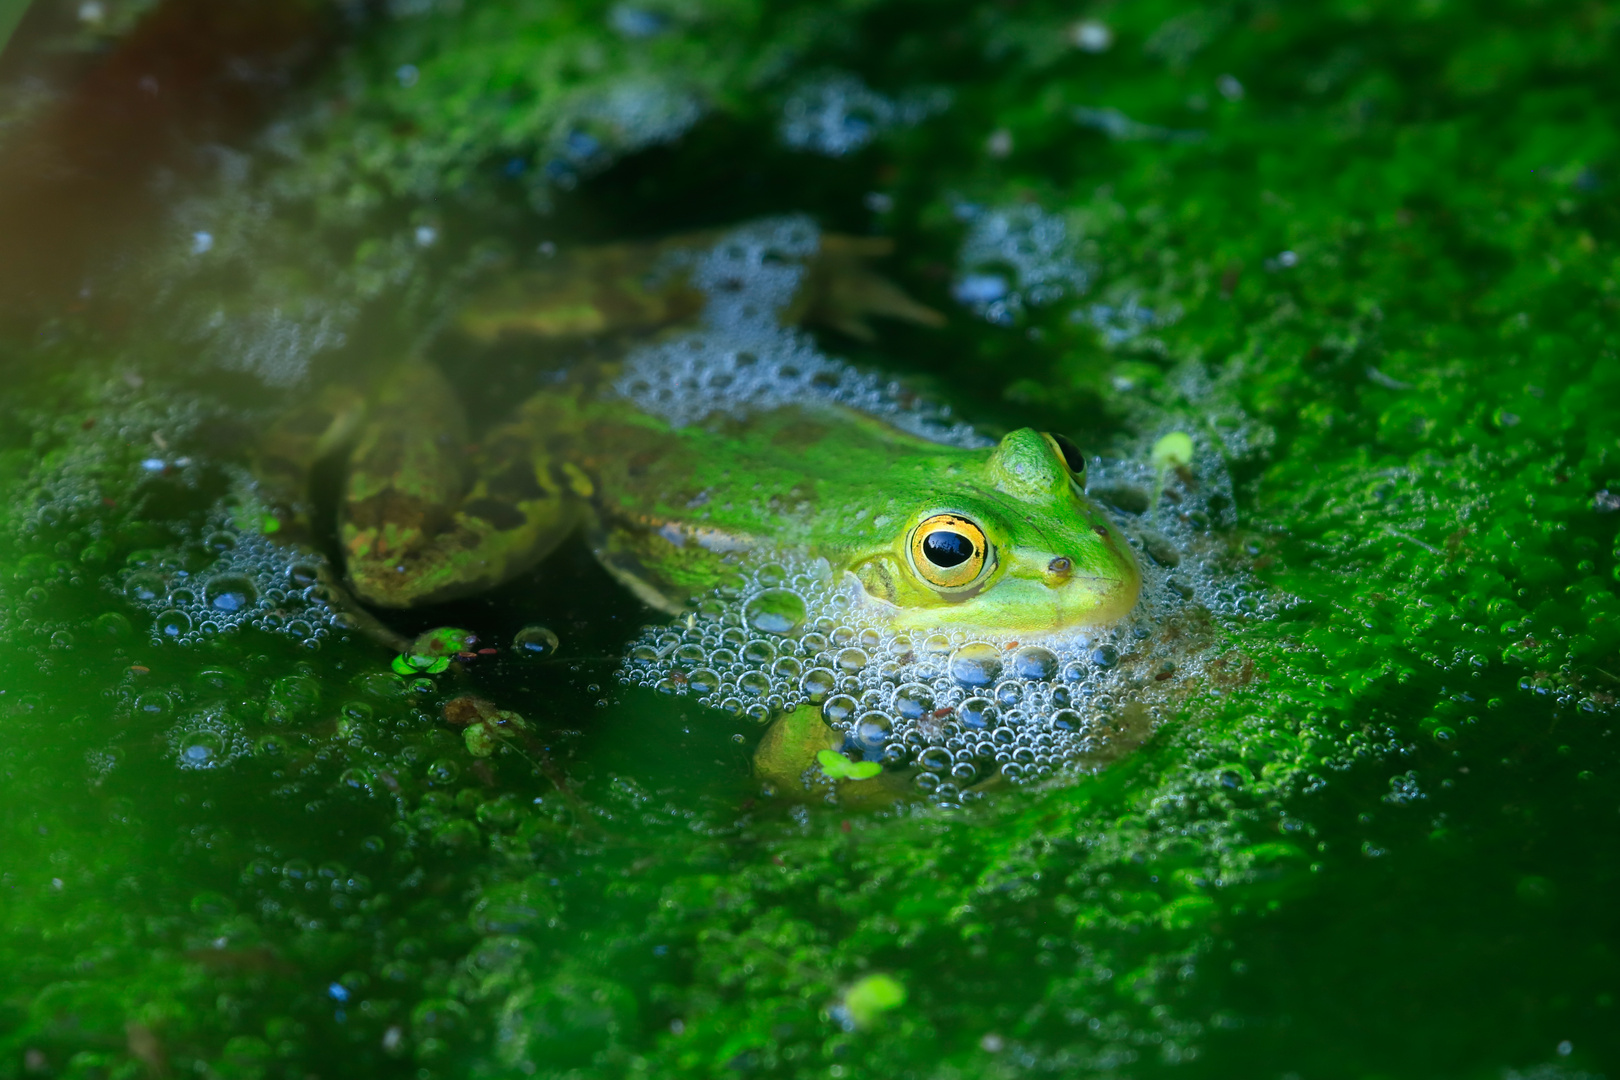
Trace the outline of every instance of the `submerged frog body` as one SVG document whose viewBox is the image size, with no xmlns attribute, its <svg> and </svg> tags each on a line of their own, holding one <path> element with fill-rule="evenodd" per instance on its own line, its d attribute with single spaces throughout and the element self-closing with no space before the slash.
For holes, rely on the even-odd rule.
<svg viewBox="0 0 1620 1080">
<path fill-rule="evenodd" d="M 589 362 L 521 404 L 511 418 L 486 432 L 470 434 L 455 392 L 437 367 L 414 359 L 386 373 L 368 397 L 350 389 L 330 390 L 316 407 L 277 426 L 265 453 L 266 471 L 294 492 L 310 462 L 347 442 L 350 458 L 339 524 L 347 583 L 359 600 L 379 608 L 406 608 L 481 593 L 532 569 L 569 534 L 584 527 L 602 564 L 649 605 L 674 614 L 726 578 L 741 557 L 764 550 L 816 558 L 860 583 L 862 598 L 896 628 L 968 630 L 1033 635 L 1116 622 L 1135 604 L 1142 580 L 1129 545 L 1084 493 L 1084 457 L 1063 437 L 1021 428 L 986 448 L 942 444 L 836 400 L 799 400 L 728 412 L 726 386 L 705 388 L 716 408 L 697 422 L 681 424 L 642 407 L 620 361 Z M 462 327 L 477 339 L 517 333 L 552 339 L 605 334 L 621 325 L 644 335 L 664 333 L 704 307 L 690 280 L 700 271 L 649 273 L 672 248 L 667 244 L 587 250 L 473 301 Z M 859 263 L 876 245 L 827 236 L 793 273 L 796 287 L 767 318 L 819 319 L 860 335 L 867 314 L 938 320 Z M 733 365 L 748 366 L 745 352 L 730 354 Z"/>
<path fill-rule="evenodd" d="M 385 373 L 369 391 L 335 386 L 270 432 L 260 469 L 290 526 L 307 521 L 306 474 L 314 461 L 341 452 L 348 458 L 338 523 L 347 589 L 372 608 L 409 608 L 485 592 L 532 570 L 567 536 L 584 529 L 601 563 L 648 605 L 686 618 L 690 649 L 706 638 L 691 617 L 758 576 L 760 564 L 818 568 L 811 575 L 858 609 L 861 626 L 893 635 L 987 637 L 1007 643 L 1111 626 L 1133 610 L 1142 588 L 1141 568 L 1111 518 L 1085 495 L 1085 458 L 1067 438 L 1024 428 L 986 446 L 966 429 L 921 420 L 875 383 L 819 355 L 807 337 L 782 322 L 817 321 L 863 337 L 869 315 L 940 321 L 861 264 L 882 245 L 778 226 L 693 242 L 709 249 L 683 258 L 679 244 L 627 245 L 578 252 L 476 298 L 462 314 L 460 330 L 477 341 L 514 336 L 540 344 L 589 341 L 598 346 L 487 431 L 471 432 L 454 390 L 438 366 L 413 358 Z M 760 686 L 751 714 L 791 713 L 761 744 L 760 773 L 779 781 L 838 748 L 853 723 L 809 722 L 799 704 L 825 700 L 841 677 L 813 665 L 814 622 L 799 609 L 780 651 L 771 678 L 794 680 L 785 695 Z M 712 684 L 716 703 L 737 677 L 702 670 L 674 677 L 682 691 Z"/>
</svg>

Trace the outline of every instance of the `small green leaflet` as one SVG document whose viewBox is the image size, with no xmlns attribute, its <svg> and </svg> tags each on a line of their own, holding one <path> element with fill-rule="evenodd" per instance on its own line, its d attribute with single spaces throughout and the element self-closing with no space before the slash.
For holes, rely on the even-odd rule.
<svg viewBox="0 0 1620 1080">
<path fill-rule="evenodd" d="M 853 762 L 845 755 L 836 751 L 824 749 L 817 752 L 817 760 L 826 776 L 832 779 L 864 780 L 877 776 L 883 771 L 880 763 L 867 761 Z"/>
</svg>

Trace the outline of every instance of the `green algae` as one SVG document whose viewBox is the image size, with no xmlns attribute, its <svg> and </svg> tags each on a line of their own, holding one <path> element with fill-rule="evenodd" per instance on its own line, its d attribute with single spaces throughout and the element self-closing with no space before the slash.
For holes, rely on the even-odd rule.
<svg viewBox="0 0 1620 1080">
<path fill-rule="evenodd" d="M 1346 4 L 1319 8 L 1145 3 L 1094 10 L 1114 35 L 1106 52 L 1073 48 L 1074 11 L 1049 5 L 670 6 L 655 37 L 627 39 L 601 8 L 557 4 L 404 17 L 367 27 L 288 120 L 306 149 L 198 198 L 237 282 L 183 284 L 219 272 L 173 255 L 165 320 L 215 308 L 220 288 L 392 322 L 433 309 L 486 254 L 473 239 L 550 203 L 631 231 L 743 209 L 812 209 L 844 228 L 882 227 L 900 239 L 899 276 L 942 308 L 964 206 L 1038 205 L 1063 218 L 1092 291 L 1019 310 L 1002 326 L 959 315 L 945 340 L 898 330 L 862 359 L 921 376 L 986 419 L 1094 433 L 1090 445 L 1161 422 L 1220 445 L 1238 480 L 1233 557 L 1290 604 L 1232 626 L 1207 684 L 1141 750 L 1095 775 L 950 811 L 794 810 L 757 797 L 739 722 L 633 694 L 599 709 L 615 650 L 644 615 L 577 556 L 515 599 L 506 637 L 538 613 L 564 633 L 561 665 L 478 659 L 423 686 L 389 674 L 375 647 L 337 631 L 316 643 L 248 629 L 183 645 L 158 638 L 118 577 L 182 559 L 230 488 L 231 428 L 263 416 L 251 385 L 178 379 L 210 354 L 165 359 L 153 340 L 59 319 L 41 341 L 9 344 L 0 462 L 5 487 L 0 852 L 0 1075 L 293 1074 L 834 1076 L 1080 1074 L 1577 1075 L 1614 1058 L 1615 767 L 1611 712 L 1620 671 L 1617 578 L 1620 334 L 1612 6 Z M 759 181 L 715 185 L 711 157 L 765 141 L 772 105 L 797 78 L 830 65 L 860 71 L 874 86 L 953 85 L 952 112 L 833 163 L 753 147 Z M 685 142 L 607 167 L 637 145 L 595 130 L 605 158 L 545 177 L 584 100 L 651 80 L 704 103 Z M 537 744 L 472 754 L 444 708 L 470 690 L 521 705 Z M 206 716 L 250 747 L 227 769 L 177 769 L 174 738 Z M 897 979 L 905 1004 L 844 1024 L 851 993 Z M 403 323 L 329 348 L 339 356 L 427 330 Z M 1125 334 L 1089 305 L 1160 312 Z M 195 463 L 130 483 L 154 453 Z M 563 229 L 543 217 L 515 229 L 527 243 Z"/>
</svg>

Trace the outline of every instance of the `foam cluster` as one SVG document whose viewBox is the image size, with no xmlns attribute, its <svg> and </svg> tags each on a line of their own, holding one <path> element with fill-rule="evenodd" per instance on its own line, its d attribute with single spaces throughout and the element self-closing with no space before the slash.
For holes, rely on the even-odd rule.
<svg viewBox="0 0 1620 1080">
<path fill-rule="evenodd" d="M 188 646 L 209 635 L 236 632 L 247 627 L 288 635 L 313 647 L 334 630 L 348 628 L 347 619 L 328 603 L 321 579 L 325 561 L 317 554 L 276 543 L 259 531 L 258 524 L 264 520 L 244 486 L 231 506 L 222 502 L 191 540 L 164 551 L 138 551 L 131 556 L 130 563 L 116 578 L 125 598 L 153 613 L 151 635 L 154 642 L 171 641 Z"/>
<path fill-rule="evenodd" d="M 1080 255 L 1078 242 L 1065 218 L 1032 204 L 993 209 L 964 204 L 958 207 L 957 215 L 969 225 L 959 256 L 958 271 L 952 289 L 955 298 L 993 324 L 1010 325 L 1029 308 L 1047 305 L 1065 297 L 1083 294 L 1090 285 L 1090 272 Z"/>
<path fill-rule="evenodd" d="M 854 409 L 879 417 L 896 427 L 948 445 L 983 446 L 987 442 L 968 425 L 953 419 L 949 410 L 906 394 L 900 384 L 856 369 L 819 351 L 810 335 L 780 325 L 778 313 L 791 303 L 820 240 L 813 221 L 798 215 L 756 221 L 731 231 L 711 248 L 681 258 L 692 283 L 708 297 L 697 329 L 635 350 L 627 358 L 613 389 L 645 411 L 679 427 L 695 424 L 716 413 L 739 417 L 793 405 L 820 404 Z"/>
<path fill-rule="evenodd" d="M 870 600 L 852 574 L 835 572 L 825 561 L 790 552 L 757 555 L 739 569 L 739 577 L 702 598 L 686 623 L 647 629 L 632 647 L 620 681 L 697 699 L 702 704 L 763 721 L 804 704 L 819 705 L 824 722 L 842 735 L 845 754 L 911 773 L 919 791 L 938 801 L 952 802 L 995 777 L 1021 784 L 1067 769 L 1093 767 L 1135 745 L 1151 731 L 1165 706 L 1202 674 L 1224 623 L 1261 612 L 1268 601 L 1248 583 L 1218 568 L 1209 529 L 1231 514 L 1219 506 L 1224 476 L 1217 454 L 1204 447 L 1196 464 L 1220 473 L 1194 488 L 1177 482 L 1172 511 L 1145 509 L 1159 479 L 1149 467 L 1125 460 L 1097 462 L 1097 487 L 1145 512 L 1116 514 L 1144 570 L 1143 598 L 1125 621 L 1106 629 L 1039 635 L 894 631 L 882 605 Z"/>
<path fill-rule="evenodd" d="M 783 143 L 791 148 L 833 157 L 843 156 L 861 148 L 885 131 L 914 125 L 950 106 L 950 95 L 942 89 L 912 92 L 895 99 L 874 91 L 853 74 L 835 72 L 801 84 L 785 100 L 778 132 Z"/>
<path fill-rule="evenodd" d="M 170 752 L 177 767 L 191 771 L 203 771 L 222 768 L 251 752 L 251 746 L 240 723 L 221 708 L 213 707 L 199 712 L 185 719 L 170 732 L 168 740 Z"/>
<path fill-rule="evenodd" d="M 582 98 L 568 121 L 547 141 L 543 171 L 547 179 L 564 189 L 575 187 L 581 178 L 600 171 L 625 154 L 675 140 L 693 126 L 706 112 L 703 104 L 689 87 L 675 80 L 648 76 L 634 80 L 616 81 Z"/>
</svg>

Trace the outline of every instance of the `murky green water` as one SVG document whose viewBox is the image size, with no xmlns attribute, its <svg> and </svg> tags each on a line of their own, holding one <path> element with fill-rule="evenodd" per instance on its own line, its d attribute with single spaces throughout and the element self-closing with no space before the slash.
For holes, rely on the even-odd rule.
<svg viewBox="0 0 1620 1080">
<path fill-rule="evenodd" d="M 0 498 L 0 1076 L 905 1076 L 1584 1077 L 1616 1070 L 1617 743 L 1620 483 L 1620 165 L 1615 4 L 746 3 L 258 5 L 221 18 L 188 4 L 38 3 L 0 64 Z M 1202 530 L 1217 572 L 1259 599 L 1222 611 L 1211 652 L 1144 745 L 1111 764 L 967 801 L 868 808 L 767 797 L 749 769 L 758 723 L 620 681 L 621 659 L 656 616 L 573 543 L 497 595 L 395 618 L 397 630 L 469 626 L 502 649 L 420 682 L 391 674 L 388 654 L 285 585 L 269 628 L 230 624 L 296 562 L 230 513 L 255 432 L 325 379 L 427 347 L 479 419 L 497 416 L 539 379 L 522 349 L 455 350 L 437 332 L 475 275 L 552 249 L 794 213 L 833 231 L 894 237 L 885 273 L 950 318 L 947 330 L 885 324 L 870 344 L 827 333 L 820 349 L 928 394 L 992 434 L 1033 423 L 1130 467 L 1165 429 L 1190 431 L 1231 486 L 1233 522 Z M 521 712 L 537 733 L 530 757 L 473 758 L 441 708 L 468 692 Z M 561 638 L 553 658 L 505 647 L 534 622 Z"/>
</svg>

